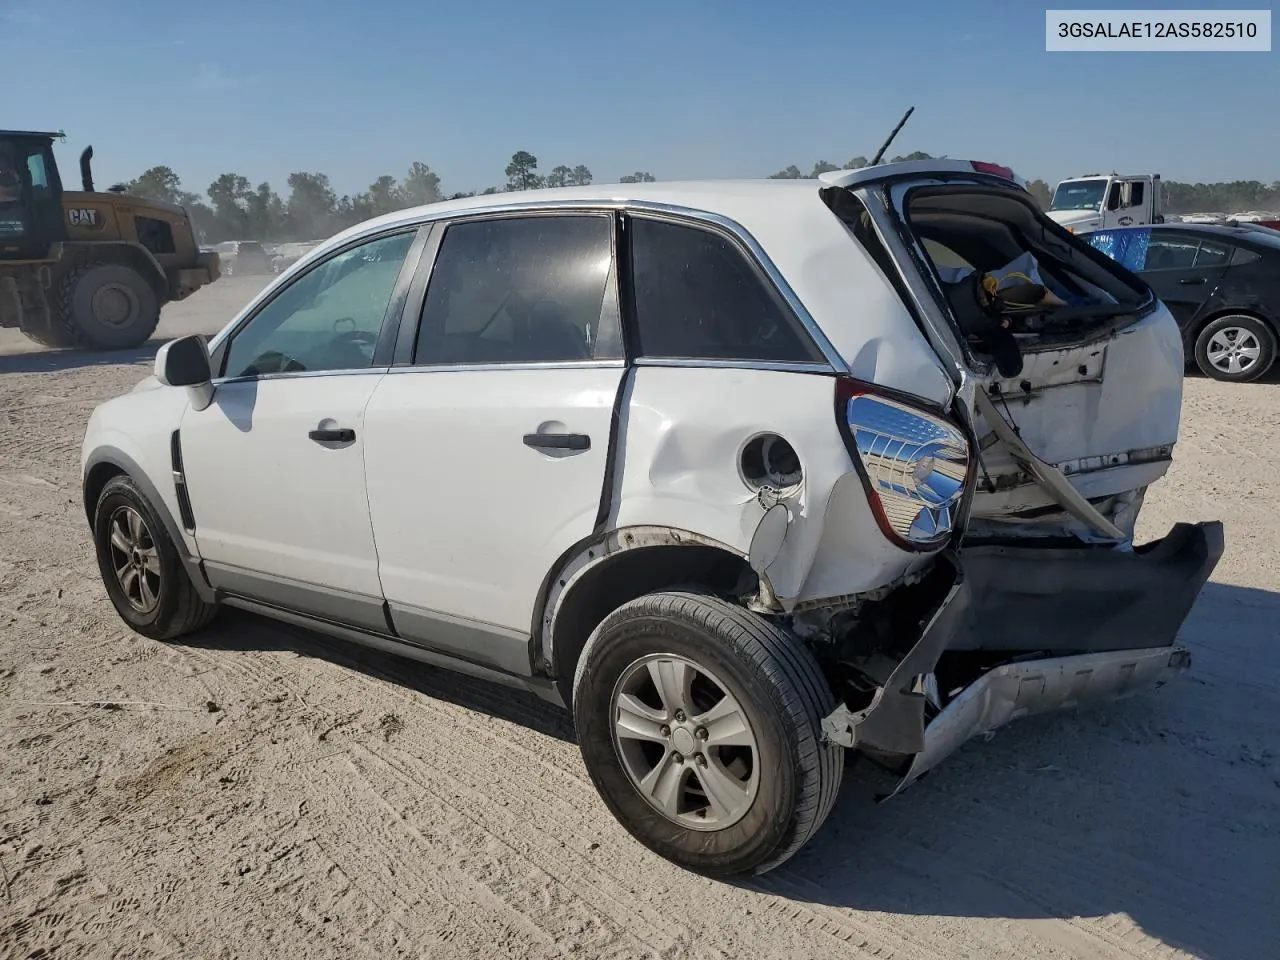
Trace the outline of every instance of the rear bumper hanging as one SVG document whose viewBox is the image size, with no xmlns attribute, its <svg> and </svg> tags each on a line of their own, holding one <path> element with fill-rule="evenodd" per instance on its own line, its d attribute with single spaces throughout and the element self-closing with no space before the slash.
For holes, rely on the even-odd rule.
<svg viewBox="0 0 1280 960">
<path fill-rule="evenodd" d="M 957 560 L 956 580 L 915 643 L 865 709 L 852 711 L 842 704 L 823 720 L 824 736 L 833 743 L 897 756 L 928 755 L 921 773 L 969 736 L 1027 713 L 1069 706 L 1081 698 L 1100 699 L 1125 695 L 1175 661 L 1185 666 L 1186 655 L 1175 647 L 1178 631 L 1224 550 L 1223 527 L 1217 522 L 1176 525 L 1165 538 L 1131 550 L 1097 547 L 1050 548 L 997 545 L 965 549 Z M 949 715 L 930 748 L 925 727 L 926 683 L 945 651 L 979 651 L 1008 654 L 1011 659 L 1043 651 L 1060 651 L 994 668 L 970 684 L 930 723 L 930 730 Z"/>
</svg>

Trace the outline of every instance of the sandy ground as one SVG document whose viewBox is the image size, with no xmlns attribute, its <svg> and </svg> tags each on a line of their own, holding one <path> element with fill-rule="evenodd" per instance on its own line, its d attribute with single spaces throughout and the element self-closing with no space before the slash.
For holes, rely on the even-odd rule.
<svg viewBox="0 0 1280 960">
<path fill-rule="evenodd" d="M 758 881 L 733 886 L 688 875 L 641 849 L 611 820 L 586 778 L 567 718 L 537 700 L 230 612 L 192 642 L 164 646 L 129 633 L 113 613 L 98 579 L 78 494 L 77 452 L 89 410 L 144 377 L 152 348 L 122 357 L 47 353 L 0 331 L 0 806 L 0 958 L 325 958 L 450 957 L 963 958 L 1269 958 L 1280 956 L 1280 530 L 1275 482 L 1280 470 L 1280 387 L 1188 381 L 1183 435 L 1172 474 L 1150 494 L 1141 533 L 1158 537 L 1177 519 L 1225 519 L 1229 550 L 1183 632 L 1194 653 L 1193 671 L 1169 686 L 1106 711 L 1029 720 L 963 749 L 932 776 L 889 804 L 873 804 L 874 777 L 856 768 L 824 832 L 787 867 Z M 161 334 L 217 329 L 258 287 L 252 278 L 230 278 L 167 310 Z"/>
</svg>

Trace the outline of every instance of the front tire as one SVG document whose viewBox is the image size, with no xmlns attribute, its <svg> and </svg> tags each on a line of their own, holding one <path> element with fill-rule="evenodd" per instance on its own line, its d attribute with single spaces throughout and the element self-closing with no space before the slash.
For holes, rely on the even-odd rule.
<svg viewBox="0 0 1280 960">
<path fill-rule="evenodd" d="M 1207 377 L 1226 382 L 1251 382 L 1263 376 L 1273 364 L 1277 351 L 1276 333 L 1264 321 L 1246 314 L 1221 316 L 1205 326 L 1196 338 L 1195 355 L 1197 366 Z"/>
<path fill-rule="evenodd" d="M 94 514 L 94 538 L 100 573 L 110 599 L 120 617 L 135 631 L 152 639 L 169 640 L 207 626 L 217 612 L 216 604 L 207 603 L 199 596 L 163 523 L 150 503 L 134 481 L 126 475 L 118 475 L 107 482 L 99 498 Z"/>
<path fill-rule="evenodd" d="M 622 606 L 603 621 L 588 640 L 575 675 L 572 703 L 579 744 L 589 775 L 615 818 L 644 846 L 688 869 L 711 876 L 767 872 L 790 858 L 810 839 L 829 815 L 839 791 L 845 750 L 823 741 L 820 723 L 836 702 L 814 659 L 798 640 L 764 619 L 718 597 L 673 591 L 648 595 Z"/>
</svg>

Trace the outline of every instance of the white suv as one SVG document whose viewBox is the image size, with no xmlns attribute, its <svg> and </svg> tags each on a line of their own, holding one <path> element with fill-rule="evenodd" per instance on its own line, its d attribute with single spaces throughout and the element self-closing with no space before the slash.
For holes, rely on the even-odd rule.
<svg viewBox="0 0 1280 960">
<path fill-rule="evenodd" d="M 845 748 L 855 748 L 911 782 L 969 737 L 1020 715 L 1135 690 L 1187 664 L 1175 635 L 1223 550 L 1221 524 L 1179 524 L 1162 541 L 1135 547 L 1132 532 L 1145 489 L 1167 471 L 1179 423 L 1184 356 L 1176 322 L 1139 279 L 1044 217 L 1010 170 L 981 163 L 929 160 L 826 175 L 822 180 L 637 184 L 475 197 L 396 213 L 346 231 L 289 268 L 212 340 L 184 337 L 161 348 L 152 377 L 93 412 L 83 447 L 84 500 L 106 589 L 121 617 L 142 635 L 169 640 L 206 625 L 223 603 L 542 694 L 571 708 L 586 767 L 611 811 L 638 840 L 679 864 L 709 874 L 765 871 L 788 859 L 820 828 L 839 792 Z"/>
</svg>

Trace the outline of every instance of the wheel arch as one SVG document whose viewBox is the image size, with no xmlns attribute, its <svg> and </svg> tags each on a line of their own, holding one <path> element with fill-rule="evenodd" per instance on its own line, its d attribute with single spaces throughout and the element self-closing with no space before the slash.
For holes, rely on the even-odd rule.
<svg viewBox="0 0 1280 960">
<path fill-rule="evenodd" d="M 1193 327 L 1189 330 L 1184 342 L 1184 348 L 1188 365 L 1200 369 L 1207 374 L 1199 364 L 1199 348 L 1200 340 L 1208 326 L 1219 320 L 1235 317 L 1239 317 L 1253 320 L 1260 324 L 1271 335 L 1275 352 L 1271 364 L 1260 373 L 1246 380 L 1264 377 L 1280 362 L 1280 318 L 1265 311 L 1257 303 L 1248 306 L 1238 307 L 1223 307 L 1216 309 L 1195 323 Z"/>
<path fill-rule="evenodd" d="M 189 551 L 181 530 L 160 493 L 154 484 L 133 458 L 117 448 L 106 446 L 96 449 L 86 460 L 83 473 L 82 496 L 86 519 L 92 531 L 94 527 L 96 507 L 105 487 L 116 476 L 126 476 L 138 486 L 161 521 L 200 597 L 208 603 L 217 599 L 204 574 L 200 559 Z"/>
<path fill-rule="evenodd" d="M 152 253 L 140 244 L 128 241 L 111 241 L 83 242 L 69 241 L 61 244 L 62 249 L 59 258 L 63 265 L 63 275 L 81 265 L 94 262 L 117 263 L 129 267 L 145 280 L 155 293 L 160 306 L 170 299 L 168 278 L 166 273 Z"/>
<path fill-rule="evenodd" d="M 1200 336 L 1207 326 L 1217 320 L 1232 316 L 1243 316 L 1257 320 L 1267 326 L 1275 337 L 1280 341 L 1280 319 L 1265 312 L 1255 306 L 1238 307 L 1219 307 L 1196 321 L 1189 330 L 1188 341 L 1193 351 Z"/>
<path fill-rule="evenodd" d="M 639 526 L 618 529 L 572 549 L 557 565 L 543 592 L 545 597 L 535 613 L 535 664 L 559 682 L 566 704 L 579 657 L 592 631 L 607 615 L 625 603 L 649 593 L 677 586 L 701 586 L 721 594 L 744 594 L 767 588 L 741 553 L 720 542 L 686 530 L 657 526 Z"/>
</svg>

